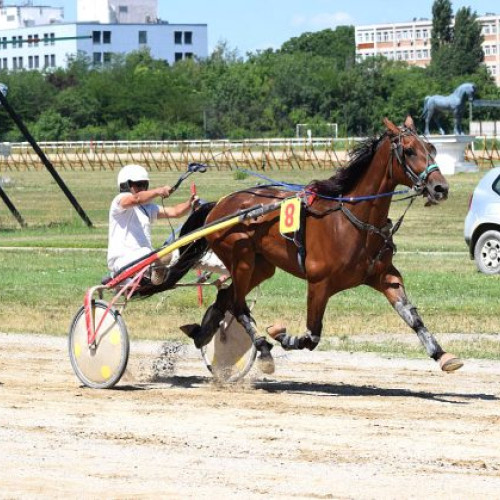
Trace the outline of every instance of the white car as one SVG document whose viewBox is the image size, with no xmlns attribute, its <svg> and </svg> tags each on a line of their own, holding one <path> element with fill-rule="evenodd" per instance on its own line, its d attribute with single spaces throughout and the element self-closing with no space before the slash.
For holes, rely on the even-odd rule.
<svg viewBox="0 0 500 500">
<path fill-rule="evenodd" d="M 500 166 L 488 171 L 486 175 L 480 180 L 474 191 L 469 204 L 469 210 L 465 219 L 464 236 L 469 249 L 470 255 L 475 261 L 479 270 L 486 274 L 495 274 L 500 273 Z"/>
</svg>

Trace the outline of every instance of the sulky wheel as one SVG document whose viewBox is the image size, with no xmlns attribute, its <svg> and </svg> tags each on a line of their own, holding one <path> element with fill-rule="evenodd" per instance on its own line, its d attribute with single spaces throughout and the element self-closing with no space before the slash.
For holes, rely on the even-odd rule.
<svg viewBox="0 0 500 500">
<path fill-rule="evenodd" d="M 93 307 L 95 317 L 94 322 L 95 326 L 99 325 L 103 316 L 105 315 L 104 321 L 98 330 L 95 347 L 89 347 L 85 317 L 85 310 L 83 305 L 76 314 L 69 329 L 69 355 L 74 372 L 83 384 L 91 388 L 100 389 L 111 388 L 120 380 L 126 368 L 129 354 L 129 339 L 126 327 L 123 319 L 118 311 L 111 309 L 106 313 L 108 305 L 102 301 L 95 301 Z"/>
<path fill-rule="evenodd" d="M 256 358 L 256 349 L 247 333 L 230 312 L 226 312 L 225 317 L 216 333 L 210 343 L 201 349 L 202 356 L 207 367 L 213 375 L 215 379 L 221 382 L 236 382 L 245 376 L 251 368 Z"/>
</svg>

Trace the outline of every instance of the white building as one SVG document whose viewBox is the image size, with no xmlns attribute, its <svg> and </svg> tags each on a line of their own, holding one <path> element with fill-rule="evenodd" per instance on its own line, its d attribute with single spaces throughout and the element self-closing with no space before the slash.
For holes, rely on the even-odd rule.
<svg viewBox="0 0 500 500">
<path fill-rule="evenodd" d="M 105 24 L 116 23 L 124 23 L 135 24 L 152 23 L 157 21 L 158 5 L 158 0 L 78 0 L 77 5 L 77 22 L 97 22 Z"/>
<path fill-rule="evenodd" d="M 88 22 L 65 23 L 62 9 L 42 6 L 15 6 L 4 7 L 0 0 L 0 69 L 12 70 L 66 67 L 69 56 L 84 52 L 96 66 L 111 61 L 112 54 L 124 54 L 147 47 L 155 59 L 164 60 L 171 64 L 177 61 L 192 57 L 206 58 L 208 54 L 207 24 L 170 24 L 157 19 L 157 0 L 78 0 L 78 11 Z M 117 20 L 113 23 L 103 22 L 111 19 Z M 124 18 L 128 22 L 117 22 Z"/>
<path fill-rule="evenodd" d="M 407 63 L 424 67 L 431 62 L 431 49 L 430 44 L 432 28 L 432 21 L 427 19 L 420 19 L 409 22 L 390 24 L 364 25 L 355 28 L 356 46 L 356 56 L 358 61 L 371 56 L 382 55 L 390 59 L 406 61 Z M 489 14 L 477 18 L 482 26 L 482 33 L 484 37 L 483 48 L 485 55 L 484 62 L 489 72 L 495 78 L 496 82 L 500 87 L 500 15 Z"/>
</svg>

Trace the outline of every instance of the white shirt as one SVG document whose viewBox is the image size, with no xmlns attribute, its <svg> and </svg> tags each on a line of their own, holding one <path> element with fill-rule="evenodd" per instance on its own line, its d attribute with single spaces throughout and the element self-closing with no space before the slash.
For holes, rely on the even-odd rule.
<svg viewBox="0 0 500 500">
<path fill-rule="evenodd" d="M 112 273 L 116 273 L 120 269 L 130 263 L 150 253 L 153 249 L 151 239 L 151 223 L 156 220 L 159 210 L 159 206 L 154 204 L 147 204 L 124 208 L 119 203 L 121 198 L 130 193 L 120 193 L 113 200 L 111 204 L 109 215 L 108 252 L 107 257 L 108 267 Z"/>
</svg>

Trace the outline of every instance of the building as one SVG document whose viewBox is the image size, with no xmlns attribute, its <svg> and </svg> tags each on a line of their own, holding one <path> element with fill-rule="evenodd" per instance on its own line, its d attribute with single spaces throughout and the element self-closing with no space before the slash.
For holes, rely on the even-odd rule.
<svg viewBox="0 0 500 500">
<path fill-rule="evenodd" d="M 40 70 L 67 66 L 68 58 L 79 53 L 86 54 L 96 66 L 110 62 L 113 54 L 124 54 L 147 47 L 155 59 L 164 60 L 171 64 L 187 58 L 206 58 L 208 54 L 207 24 L 172 24 L 159 20 L 157 14 L 157 0 L 78 0 L 78 14 L 83 17 L 76 22 L 68 23 L 64 21 L 63 9 L 43 6 L 33 6 L 31 2 L 23 6 L 4 6 L 0 0 L 0 69 L 7 70 L 33 69 Z"/>
<path fill-rule="evenodd" d="M 432 28 L 432 21 L 427 19 L 421 19 L 403 23 L 368 25 L 355 27 L 356 49 L 356 60 L 362 60 L 368 57 L 379 55 L 385 56 L 389 59 L 405 61 L 410 64 L 426 67 L 431 61 L 431 50 L 430 43 Z M 496 83 L 500 86 L 500 15 L 489 14 L 477 18 L 482 26 L 482 33 L 484 37 L 483 48 L 485 55 L 484 62 L 489 72 L 495 79 Z"/>
<path fill-rule="evenodd" d="M 77 5 L 77 22 L 97 22 L 105 24 L 117 23 L 140 24 L 157 22 L 158 4 L 158 0 L 78 0 Z"/>
</svg>

